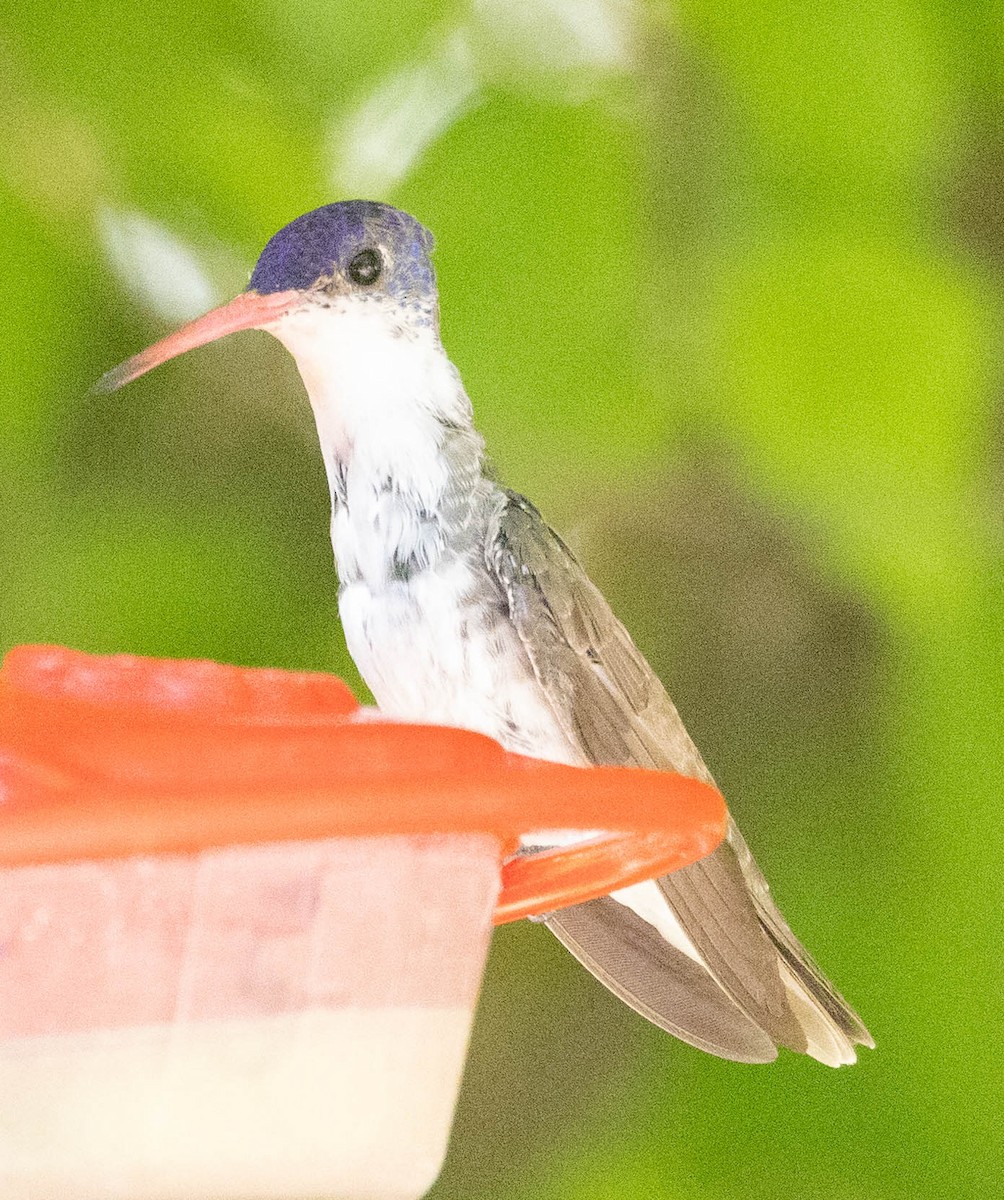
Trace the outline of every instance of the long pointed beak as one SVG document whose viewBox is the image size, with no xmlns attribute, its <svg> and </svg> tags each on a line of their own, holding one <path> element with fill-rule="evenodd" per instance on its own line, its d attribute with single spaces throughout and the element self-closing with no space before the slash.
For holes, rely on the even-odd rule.
<svg viewBox="0 0 1004 1200">
<path fill-rule="evenodd" d="M 111 393 L 166 361 L 236 331 L 254 328 L 268 328 L 294 309 L 303 300 L 300 292 L 291 290 L 265 294 L 246 292 L 198 318 L 107 372 L 92 387 L 94 393 Z"/>
</svg>

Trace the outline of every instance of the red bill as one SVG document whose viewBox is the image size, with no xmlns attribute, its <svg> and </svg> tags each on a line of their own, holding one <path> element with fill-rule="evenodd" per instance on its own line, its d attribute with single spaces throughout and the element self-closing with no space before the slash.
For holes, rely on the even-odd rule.
<svg viewBox="0 0 1004 1200">
<path fill-rule="evenodd" d="M 299 292 L 292 290 L 265 294 L 247 291 L 189 323 L 105 373 L 91 389 L 96 393 L 109 393 L 118 389 L 168 360 L 237 331 L 256 328 L 263 329 L 273 325 L 293 309 L 302 298 Z"/>
</svg>

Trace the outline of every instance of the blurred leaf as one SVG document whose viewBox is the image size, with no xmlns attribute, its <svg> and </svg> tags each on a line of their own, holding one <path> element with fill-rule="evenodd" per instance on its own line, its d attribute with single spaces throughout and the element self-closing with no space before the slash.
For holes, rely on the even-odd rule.
<svg viewBox="0 0 1004 1200">
<path fill-rule="evenodd" d="M 4 315 L 3 353 L 0 358 L 0 463 L 6 462 L 8 469 L 39 469 L 42 461 L 51 456 L 53 440 L 58 428 L 58 413 L 65 399 L 60 394 L 61 377 L 73 352 L 74 343 L 82 336 L 79 310 L 74 302 L 74 283 L 79 280 L 78 271 L 61 260 L 60 249 L 49 237 L 41 224 L 18 206 L 7 201 L 5 214 L 6 264 L 0 275 L 0 310 Z M 0 205 L 5 201 L 0 188 Z"/>
<path fill-rule="evenodd" d="M 985 463 L 986 418 L 983 410 L 992 330 L 979 280 L 940 259 L 892 244 L 797 240 L 748 258 L 724 277 L 718 312 L 722 365 L 721 411 L 754 468 L 788 501 L 805 505 L 814 519 L 826 527 L 850 565 L 881 592 L 924 609 L 958 600 L 976 544 L 976 476 Z"/>
<path fill-rule="evenodd" d="M 35 557 L 18 563 L 17 593 L 4 604 L 4 636 L 12 641 L 59 642 L 97 653 L 121 651 L 176 657 L 212 657 L 247 665 L 322 666 L 336 667 L 333 593 L 326 629 L 299 583 L 294 563 L 284 562 L 284 547 L 225 514 L 189 512 L 179 522 L 163 512 L 147 512 L 141 504 L 79 506 L 60 522 L 38 527 Z"/>
<path fill-rule="evenodd" d="M 639 289 L 633 285 L 644 263 L 641 197 L 636 178 L 640 146 L 630 123 L 595 102 L 573 110 L 496 95 L 475 115 L 465 117 L 430 151 L 399 196 L 402 204 L 414 206 L 436 232 L 444 343 L 460 368 L 491 452 L 509 480 L 538 494 L 560 482 L 575 488 L 582 469 L 607 477 L 647 454 L 661 429 L 662 415 L 643 385 Z M 520 429 L 533 429 L 532 440 L 518 436 Z"/>
<path fill-rule="evenodd" d="M 796 221 L 819 207 L 851 216 L 870 227 L 907 217 L 926 160 L 946 146 L 947 124 L 956 116 L 955 81 L 949 70 L 955 63 L 955 48 L 927 6 L 908 0 L 880 0 L 867 6 L 831 5 L 822 10 L 801 0 L 765 0 L 743 8 L 684 0 L 684 25 L 713 51 L 751 141 L 750 165 L 763 192 L 767 222 L 780 217 Z"/>
</svg>

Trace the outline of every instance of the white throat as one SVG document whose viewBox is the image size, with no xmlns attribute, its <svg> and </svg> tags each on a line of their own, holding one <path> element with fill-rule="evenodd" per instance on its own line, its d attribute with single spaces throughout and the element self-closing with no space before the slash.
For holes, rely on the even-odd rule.
<svg viewBox="0 0 1004 1200">
<path fill-rule="evenodd" d="M 472 409 L 457 372 L 444 351 L 433 322 L 422 322 L 398 304 L 377 298 L 350 297 L 334 299 L 330 308 L 313 305 L 290 315 L 271 330 L 295 358 L 313 410 L 329 484 L 336 501 L 349 472 L 376 480 L 392 479 L 396 489 L 413 493 L 427 508 L 435 508 L 447 483 L 448 465 L 442 453 L 445 432 L 451 428 L 471 429 Z"/>
<path fill-rule="evenodd" d="M 469 524 L 481 475 L 482 441 L 473 429 L 471 407 L 457 372 L 446 355 L 434 325 L 389 300 L 354 296 L 334 299 L 330 308 L 316 304 L 286 317 L 272 331 L 295 357 L 313 409 L 332 500 L 332 541 L 342 586 L 362 579 L 374 593 L 437 564 L 453 544 L 448 534 Z"/>
</svg>

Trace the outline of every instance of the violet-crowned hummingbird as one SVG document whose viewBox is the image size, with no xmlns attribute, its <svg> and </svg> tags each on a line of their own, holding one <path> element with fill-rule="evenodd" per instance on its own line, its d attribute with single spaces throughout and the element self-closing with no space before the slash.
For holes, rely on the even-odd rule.
<svg viewBox="0 0 1004 1200">
<path fill-rule="evenodd" d="M 265 246 L 245 292 L 112 370 L 96 386 L 115 390 L 167 359 L 234 331 L 258 327 L 276 336 L 296 359 L 314 413 L 332 501 L 331 535 L 340 583 L 339 610 L 350 652 L 381 708 L 399 719 L 464 726 L 488 734 L 513 751 L 571 764 L 622 764 L 673 770 L 708 781 L 712 778 L 661 683 L 570 551 L 529 502 L 491 479 L 464 385 L 440 342 L 431 234 L 414 218 L 381 202 L 350 201 L 320 207 L 285 226 Z M 855 1061 L 854 1044 L 874 1045 L 866 1028 L 808 956 L 772 900 L 765 880 L 735 824 L 714 854 L 682 870 L 551 915 L 546 925 L 597 978 L 641 1014 L 678 1037 L 716 1055 L 749 1063 L 773 1060 L 782 1045 L 834 1066 Z"/>
</svg>

